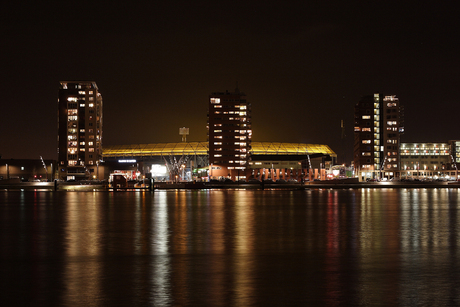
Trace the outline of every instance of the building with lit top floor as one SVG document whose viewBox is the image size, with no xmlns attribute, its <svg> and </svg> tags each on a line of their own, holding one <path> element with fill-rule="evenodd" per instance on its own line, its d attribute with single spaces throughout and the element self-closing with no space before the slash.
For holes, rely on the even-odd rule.
<svg viewBox="0 0 460 307">
<path fill-rule="evenodd" d="M 373 178 L 392 178 L 401 176 L 399 172 L 401 163 L 399 150 L 400 144 L 400 137 L 404 132 L 404 109 L 396 96 L 386 96 L 376 93 L 376 94 L 363 97 L 355 106 L 354 145 L 354 157 L 353 161 L 355 170 L 355 175 L 362 180 Z"/>
<path fill-rule="evenodd" d="M 246 95 L 237 88 L 234 93 L 229 92 L 213 93 L 209 96 L 208 110 L 207 134 L 209 145 L 209 166 L 211 179 L 216 179 L 220 177 L 233 177 L 241 175 L 247 177 L 247 173 L 252 134 L 251 121 L 251 105 L 247 100 Z"/>
<path fill-rule="evenodd" d="M 103 106 L 102 97 L 95 82 L 91 81 L 61 81 L 58 96 L 58 178 L 66 180 L 99 179 L 99 164 L 102 159 L 102 118 Z"/>
</svg>

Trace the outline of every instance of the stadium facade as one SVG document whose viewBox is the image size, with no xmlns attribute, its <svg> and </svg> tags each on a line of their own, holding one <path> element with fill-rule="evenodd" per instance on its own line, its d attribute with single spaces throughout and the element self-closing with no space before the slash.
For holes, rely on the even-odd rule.
<svg viewBox="0 0 460 307">
<path fill-rule="evenodd" d="M 134 180 L 152 176 L 156 180 L 188 181 L 195 180 L 200 181 L 229 179 L 233 180 L 266 179 L 300 180 L 326 179 L 336 161 L 337 155 L 328 145 L 314 144 L 271 142 L 252 142 L 246 169 L 234 172 L 224 173 L 214 173 L 214 169 L 210 168 L 208 142 L 183 142 L 179 143 L 163 143 L 104 146 L 103 155 L 104 162 L 99 166 L 106 179 L 118 173 L 122 174 L 129 179 Z"/>
</svg>

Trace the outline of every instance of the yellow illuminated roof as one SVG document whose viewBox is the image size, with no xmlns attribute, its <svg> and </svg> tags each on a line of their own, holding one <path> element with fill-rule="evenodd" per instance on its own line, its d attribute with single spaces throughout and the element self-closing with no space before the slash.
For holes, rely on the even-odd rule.
<svg viewBox="0 0 460 307">
<path fill-rule="evenodd" d="M 103 156 L 107 158 L 112 157 L 155 156 L 172 155 L 208 155 L 208 142 L 182 142 L 180 143 L 163 143 L 143 144 L 103 146 Z M 329 146 L 325 145 L 317 144 L 291 143 L 271 142 L 251 142 L 252 149 L 250 151 L 251 154 L 256 155 L 297 155 L 321 153 L 336 156 L 335 152 L 332 151 Z"/>
<path fill-rule="evenodd" d="M 122 145 L 103 146 L 103 156 L 106 157 L 139 156 L 151 156 L 174 155 L 206 155 L 208 150 L 208 142 L 182 142 L 180 143 L 162 143 L 144 144 Z"/>
<path fill-rule="evenodd" d="M 252 149 L 250 154 L 257 155 L 293 155 L 312 154 L 319 153 L 328 154 L 332 156 L 336 156 L 336 152 L 332 151 L 330 147 L 326 145 L 316 144 L 293 143 L 271 142 L 256 142 L 252 141 L 251 144 Z"/>
</svg>

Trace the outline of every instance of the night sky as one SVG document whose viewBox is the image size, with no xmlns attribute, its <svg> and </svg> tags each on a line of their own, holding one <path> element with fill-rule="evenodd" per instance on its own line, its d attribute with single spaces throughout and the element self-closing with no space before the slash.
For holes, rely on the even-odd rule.
<svg viewBox="0 0 460 307">
<path fill-rule="evenodd" d="M 403 4 L 389 1 L 317 1 L 322 4 L 308 1 L 213 1 L 169 1 L 134 5 L 129 2 L 71 1 L 8 4 L 1 9 L 1 64 L 0 153 L 3 158 L 34 158 L 57 159 L 57 94 L 60 80 L 96 80 L 104 100 L 104 120 L 103 145 L 167 142 L 180 142 L 179 127 L 190 127 L 189 141 L 205 141 L 207 102 L 209 93 L 235 89 L 237 83 L 252 104 L 253 140 L 328 144 L 339 156 L 339 161 L 352 159 L 354 105 L 362 96 L 379 92 L 386 95 L 397 95 L 405 108 L 405 133 L 402 142 L 445 142 L 450 139 L 460 139 L 458 116 L 460 110 L 458 88 L 460 65 L 460 32 L 459 11 L 443 2 L 425 2 L 407 1 Z M 347 138 L 341 139 L 340 122 L 344 119 Z"/>
</svg>

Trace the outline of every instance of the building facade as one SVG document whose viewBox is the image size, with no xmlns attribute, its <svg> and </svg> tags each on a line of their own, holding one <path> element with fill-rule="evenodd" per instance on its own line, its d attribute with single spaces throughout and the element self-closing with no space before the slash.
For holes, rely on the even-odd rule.
<svg viewBox="0 0 460 307">
<path fill-rule="evenodd" d="M 5 180 L 20 182 L 47 181 L 51 181 L 55 179 L 55 172 L 56 162 L 55 160 L 33 159 L 0 159 L 0 181 Z"/>
<path fill-rule="evenodd" d="M 211 179 L 218 179 L 234 177 L 239 177 L 246 178 L 247 173 L 252 134 L 251 121 L 251 104 L 247 102 L 245 94 L 236 89 L 233 93 L 228 92 L 222 93 L 213 93 L 209 96 L 208 113 L 207 134 L 209 146 L 209 167 Z"/>
<path fill-rule="evenodd" d="M 99 179 L 98 169 L 100 161 L 102 161 L 102 142 L 103 104 L 102 97 L 96 84 L 94 81 L 61 81 L 59 89 L 58 100 L 58 169 L 59 179 L 65 180 Z"/>
<path fill-rule="evenodd" d="M 370 178 L 391 178 L 400 176 L 399 172 L 401 163 L 399 150 L 400 144 L 400 137 L 404 132 L 404 110 L 396 96 L 386 96 L 376 93 L 376 94 L 363 97 L 355 106 L 354 145 L 354 159 L 355 175 L 362 180 Z"/>
<path fill-rule="evenodd" d="M 456 150 L 457 141 L 450 141 L 447 143 L 402 143 L 400 148 L 401 158 L 401 178 L 427 178 L 431 179 L 444 178 L 457 178 L 458 174 L 455 149 Z"/>
</svg>

